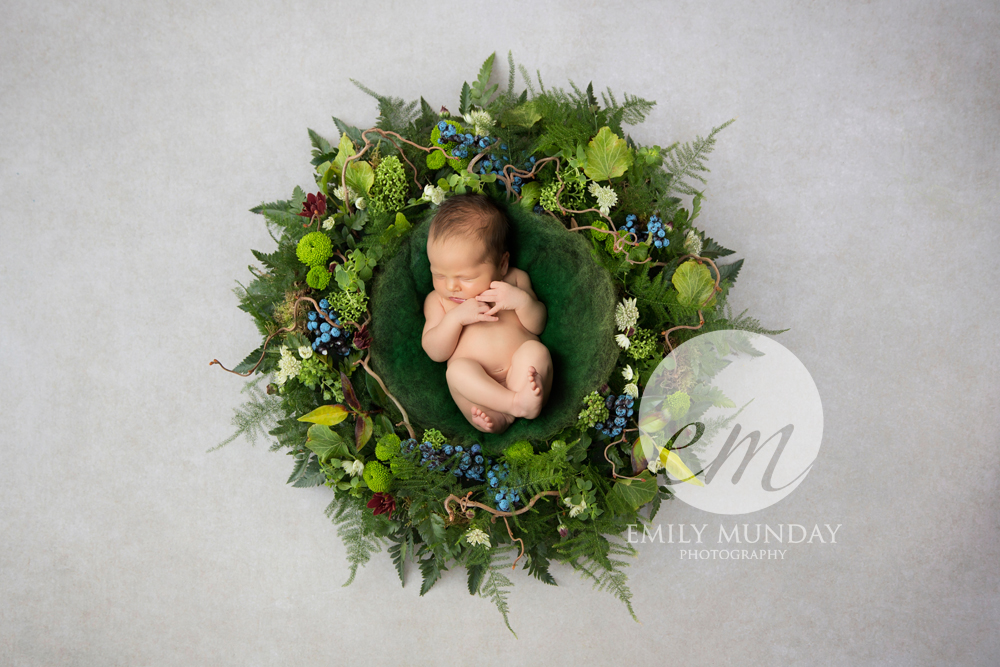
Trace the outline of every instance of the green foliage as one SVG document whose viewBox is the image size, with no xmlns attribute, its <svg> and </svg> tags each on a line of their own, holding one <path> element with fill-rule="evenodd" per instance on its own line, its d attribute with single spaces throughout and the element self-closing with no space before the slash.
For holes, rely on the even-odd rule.
<svg viewBox="0 0 1000 667">
<path fill-rule="evenodd" d="M 374 516 L 371 511 L 365 508 L 366 500 L 344 493 L 337 493 L 325 511 L 326 516 L 330 518 L 338 528 L 338 535 L 344 543 L 350 568 L 349 578 L 342 586 L 349 586 L 353 581 L 359 567 L 367 564 L 373 555 L 381 551 L 385 542 L 386 520 Z"/>
<path fill-rule="evenodd" d="M 396 132 L 405 132 L 417 115 L 417 108 L 420 101 L 412 101 L 408 103 L 401 98 L 381 95 L 368 88 L 354 79 L 349 79 L 352 83 L 365 93 L 379 101 L 379 115 L 376 127 L 384 130 Z M 359 143 L 363 143 L 360 137 L 355 140 Z"/>
<path fill-rule="evenodd" d="M 506 575 L 510 567 L 509 559 L 516 548 L 511 545 L 494 547 L 489 551 L 490 558 L 489 563 L 484 567 L 485 579 L 478 590 L 480 597 L 491 600 L 503 617 L 505 625 L 511 633 L 517 636 L 510 624 L 509 615 L 509 605 L 507 599 L 513 583 Z M 473 587 L 470 582 L 470 592 Z"/>
<path fill-rule="evenodd" d="M 697 137 L 695 142 L 679 145 L 673 150 L 667 153 L 664 157 L 667 168 L 671 175 L 668 192 L 672 192 L 684 195 L 700 195 L 701 191 L 690 185 L 687 179 L 692 179 L 706 185 L 705 179 L 700 173 L 706 173 L 710 171 L 703 162 L 714 147 L 716 134 L 736 120 L 732 119 L 711 130 L 707 138 Z"/>
<path fill-rule="evenodd" d="M 254 446 L 258 439 L 264 437 L 267 431 L 275 422 L 276 415 L 282 414 L 280 408 L 281 402 L 278 397 L 267 395 L 258 385 L 264 376 L 260 376 L 246 383 L 241 393 L 250 394 L 251 398 L 236 411 L 231 423 L 237 428 L 235 433 L 207 451 L 212 452 L 241 437 L 245 437 Z"/>
<path fill-rule="evenodd" d="M 369 192 L 369 207 L 373 213 L 390 212 L 396 211 L 403 207 L 408 189 L 406 177 L 402 164 L 396 156 L 390 155 L 381 160 L 375 170 L 374 181 Z"/>
</svg>

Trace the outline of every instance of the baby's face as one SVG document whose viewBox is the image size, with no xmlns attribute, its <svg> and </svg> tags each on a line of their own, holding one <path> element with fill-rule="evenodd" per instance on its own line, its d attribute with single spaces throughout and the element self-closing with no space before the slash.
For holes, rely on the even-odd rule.
<svg viewBox="0 0 1000 667">
<path fill-rule="evenodd" d="M 506 252 L 499 268 L 491 263 L 478 263 L 484 252 L 484 247 L 475 239 L 459 236 L 455 236 L 444 240 L 428 241 L 427 252 L 435 291 L 443 297 L 458 303 L 477 296 L 490 288 L 491 282 L 502 279 L 506 273 L 509 256 Z"/>
</svg>

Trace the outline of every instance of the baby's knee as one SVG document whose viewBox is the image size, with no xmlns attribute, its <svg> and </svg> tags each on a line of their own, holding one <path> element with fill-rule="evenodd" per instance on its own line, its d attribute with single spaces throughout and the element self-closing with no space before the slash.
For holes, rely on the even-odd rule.
<svg viewBox="0 0 1000 667">
<path fill-rule="evenodd" d="M 446 370 L 446 379 L 450 382 L 457 377 L 461 377 L 467 375 L 470 370 L 474 370 L 473 366 L 479 366 L 478 362 L 468 358 L 455 358 L 450 361 Z"/>
<path fill-rule="evenodd" d="M 530 362 L 535 365 L 551 366 L 551 355 L 547 347 L 539 341 L 535 340 L 530 340 L 524 342 L 515 353 L 515 357 L 520 357 Z"/>
</svg>

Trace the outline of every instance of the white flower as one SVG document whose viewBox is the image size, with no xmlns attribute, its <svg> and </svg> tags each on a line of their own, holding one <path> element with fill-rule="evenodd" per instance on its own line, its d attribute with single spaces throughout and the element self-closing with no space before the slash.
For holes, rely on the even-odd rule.
<svg viewBox="0 0 1000 667">
<path fill-rule="evenodd" d="M 600 212 L 604 215 L 608 215 L 610 209 L 616 205 L 618 200 L 616 192 L 609 186 L 601 186 L 592 181 L 589 187 L 589 192 L 597 201 Z"/>
<path fill-rule="evenodd" d="M 424 189 L 422 198 L 429 201 L 435 205 L 439 205 L 443 200 L 445 196 L 445 191 L 440 187 L 433 185 L 426 185 Z"/>
<path fill-rule="evenodd" d="M 618 328 L 622 331 L 626 331 L 636 325 L 639 315 L 636 303 L 638 298 L 624 299 L 619 305 L 617 305 L 615 317 Z"/>
<path fill-rule="evenodd" d="M 329 217 L 321 223 L 322 228 L 328 231 L 332 230 L 335 225 L 335 220 L 333 216 Z"/>
<path fill-rule="evenodd" d="M 342 186 L 335 189 L 332 194 L 343 201 L 352 201 L 358 197 L 358 193 L 348 186 Z"/>
<path fill-rule="evenodd" d="M 304 360 L 308 359 L 313 356 L 313 351 L 311 347 L 306 345 L 298 347 L 298 353 L 300 357 Z"/>
<path fill-rule="evenodd" d="M 581 499 L 580 505 L 574 505 L 569 498 L 564 499 L 565 504 L 570 507 L 570 511 L 569 516 L 572 518 L 577 516 L 586 510 L 587 506 L 586 499 Z"/>
<path fill-rule="evenodd" d="M 474 546 L 479 545 L 484 545 L 487 549 L 491 548 L 491 542 L 487 533 L 480 529 L 476 528 L 472 528 L 464 535 L 469 544 Z"/>
<path fill-rule="evenodd" d="M 493 126 L 495 126 L 495 122 L 487 111 L 480 109 L 472 109 L 463 117 L 466 122 L 474 126 L 474 134 L 481 136 L 485 136 L 489 134 Z"/>
<path fill-rule="evenodd" d="M 658 455 L 649 461 L 647 466 L 648 470 L 655 475 L 664 467 L 660 460 Z"/>
<path fill-rule="evenodd" d="M 279 368 L 275 376 L 275 381 L 280 387 L 290 378 L 297 376 L 301 370 L 301 361 L 295 358 L 287 346 L 282 346 L 281 351 L 281 358 L 279 361 Z"/>
<path fill-rule="evenodd" d="M 622 348 L 627 350 L 630 346 L 630 342 L 627 336 L 623 334 L 617 334 L 615 338 L 618 345 Z"/>
<path fill-rule="evenodd" d="M 702 240 L 692 228 L 685 237 L 684 246 L 685 251 L 694 255 L 700 256 L 702 249 Z"/>
<path fill-rule="evenodd" d="M 638 398 L 639 393 L 637 385 L 634 383 L 628 383 L 624 388 L 624 392 L 633 398 Z"/>
<path fill-rule="evenodd" d="M 364 468 L 364 464 L 358 460 L 344 460 L 341 465 L 350 476 L 359 476 L 363 474 Z"/>
<path fill-rule="evenodd" d="M 634 376 L 634 372 L 630 365 L 627 365 L 625 369 L 622 372 L 623 378 L 627 381 L 631 381 Z"/>
<path fill-rule="evenodd" d="M 359 210 L 366 210 L 367 203 L 365 199 L 361 197 L 357 197 L 354 202 L 354 206 Z"/>
</svg>

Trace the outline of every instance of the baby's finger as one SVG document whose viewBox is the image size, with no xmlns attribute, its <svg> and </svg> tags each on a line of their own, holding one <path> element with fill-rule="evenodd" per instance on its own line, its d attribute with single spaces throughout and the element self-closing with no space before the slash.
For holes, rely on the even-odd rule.
<svg viewBox="0 0 1000 667">
<path fill-rule="evenodd" d="M 487 312 L 486 315 L 494 315 L 499 309 L 500 311 L 500 304 L 496 305 Z"/>
</svg>

